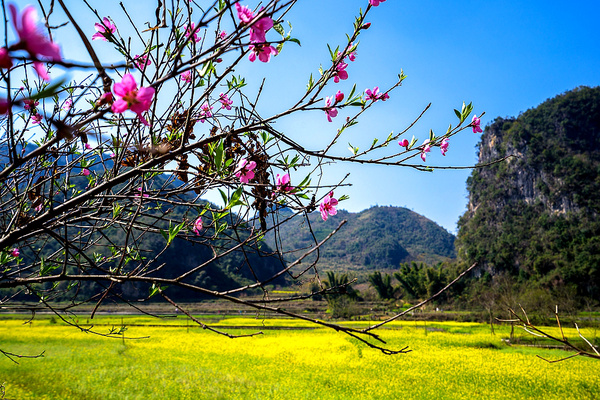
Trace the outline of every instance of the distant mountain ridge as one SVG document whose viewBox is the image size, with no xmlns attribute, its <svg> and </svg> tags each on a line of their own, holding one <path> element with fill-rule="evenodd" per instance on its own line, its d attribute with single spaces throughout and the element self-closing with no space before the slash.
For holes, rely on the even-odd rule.
<svg viewBox="0 0 600 400">
<path fill-rule="evenodd" d="M 301 249 L 308 250 L 334 230 L 344 220 L 349 221 L 320 249 L 319 260 L 320 270 L 328 269 L 339 270 L 370 270 L 397 269 L 400 263 L 411 261 L 422 261 L 430 264 L 454 259 L 456 256 L 454 248 L 455 237 L 440 226 L 423 216 L 405 208 L 376 206 L 357 213 L 340 210 L 326 221 L 322 221 L 320 214 L 316 212 L 310 214 L 309 219 L 314 235 L 312 236 L 307 224 L 302 222 L 297 218 L 283 224 L 279 231 L 279 236 L 284 252 L 296 248 L 296 253 L 288 255 L 288 261 L 302 254 Z M 267 235 L 267 244 L 274 247 L 274 235 Z M 303 261 L 303 266 L 315 259 L 309 257 L 307 261 Z"/>
</svg>

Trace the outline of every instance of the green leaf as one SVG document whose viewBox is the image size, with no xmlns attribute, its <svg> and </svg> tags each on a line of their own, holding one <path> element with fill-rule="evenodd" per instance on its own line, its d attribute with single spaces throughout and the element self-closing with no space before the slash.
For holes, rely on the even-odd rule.
<svg viewBox="0 0 600 400">
<path fill-rule="evenodd" d="M 303 188 L 309 185 L 310 185 L 311 180 L 310 178 L 310 174 L 308 174 L 302 181 L 298 186 L 299 188 Z"/>
<path fill-rule="evenodd" d="M 409 145 L 408 149 L 410 150 L 417 142 L 417 137 L 416 139 L 414 135 L 413 136 Z"/>
<path fill-rule="evenodd" d="M 327 44 L 327 47 L 330 54 L 330 56 L 333 62 L 335 60 L 334 53 L 331 48 L 329 44 Z"/>
<path fill-rule="evenodd" d="M 116 219 L 119 215 L 121 213 L 121 209 L 122 209 L 120 204 L 118 203 L 114 203 L 113 206 L 112 215 L 113 213 L 113 219 Z"/>
<path fill-rule="evenodd" d="M 221 140 L 216 147 L 214 156 L 215 164 L 217 171 L 220 171 L 221 169 L 223 158 L 224 148 L 224 144 L 222 140 Z"/>
<path fill-rule="evenodd" d="M 463 122 L 462 116 L 461 112 L 460 112 L 456 109 L 454 109 L 454 111 L 457 117 L 459 118 L 460 122 Z"/>
<path fill-rule="evenodd" d="M 59 89 L 66 81 L 66 79 L 61 79 L 53 84 L 49 84 L 37 93 L 28 98 L 31 100 L 37 100 L 53 96 L 57 93 L 57 89 Z"/>
<path fill-rule="evenodd" d="M 52 264 L 46 263 L 45 259 L 41 258 L 40 269 L 40 276 L 44 276 L 49 274 L 51 272 L 59 267 L 58 265 L 54 265 Z"/>
<path fill-rule="evenodd" d="M 296 38 L 289 38 L 286 40 L 297 44 L 300 46 L 301 46 L 301 41 Z"/>
<path fill-rule="evenodd" d="M 280 23 L 273 25 L 273 29 L 277 32 L 283 37 L 285 37 L 285 32 L 281 24 Z"/>
<path fill-rule="evenodd" d="M 218 189 L 220 193 L 225 207 L 227 207 L 228 201 L 227 195 L 220 189 Z"/>
<path fill-rule="evenodd" d="M 182 222 L 182 223 L 178 225 L 172 226 L 170 221 L 169 226 L 168 238 L 164 233 L 161 229 L 161 232 L 167 241 L 167 246 L 169 246 L 174 239 L 181 230 L 185 225 L 185 222 Z"/>
<path fill-rule="evenodd" d="M 354 84 L 351 90 L 349 96 L 348 94 L 348 99 L 352 99 L 356 90 L 356 84 Z"/>
<path fill-rule="evenodd" d="M 391 142 L 391 141 L 393 137 L 393 131 L 392 131 L 387 138 L 385 142 L 385 146 L 386 145 Z"/>
<path fill-rule="evenodd" d="M 165 241 L 169 242 L 169 235 L 167 231 L 161 229 L 160 232 L 163 237 L 164 237 Z"/>
<path fill-rule="evenodd" d="M 239 205 L 243 205 L 244 203 L 241 199 L 243 189 L 241 186 L 237 189 L 236 189 L 232 195 L 228 205 L 227 208 L 230 208 Z"/>
<path fill-rule="evenodd" d="M 312 72 L 309 78 L 309 81 L 307 85 L 307 92 L 309 92 L 314 86 L 314 82 Z"/>
<path fill-rule="evenodd" d="M 162 288 L 154 283 L 150 289 L 150 293 L 148 297 L 149 298 L 150 298 L 159 293 L 160 290 L 162 290 Z"/>
</svg>

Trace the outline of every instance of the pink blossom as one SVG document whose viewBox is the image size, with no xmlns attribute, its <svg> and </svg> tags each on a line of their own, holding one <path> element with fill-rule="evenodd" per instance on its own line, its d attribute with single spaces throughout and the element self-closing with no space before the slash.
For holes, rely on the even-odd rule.
<svg viewBox="0 0 600 400">
<path fill-rule="evenodd" d="M 62 109 L 63 108 L 64 110 L 68 110 L 72 108 L 73 104 L 73 100 L 70 98 L 64 102 Z"/>
<path fill-rule="evenodd" d="M 356 51 L 351 51 L 353 52 L 349 52 L 347 55 L 350 60 L 350 61 L 354 62 L 356 58 Z M 346 52 L 350 51 L 351 48 L 355 46 L 353 45 L 355 44 L 351 43 L 347 46 L 346 51 Z"/>
<path fill-rule="evenodd" d="M 381 3 L 387 1 L 385 0 L 369 0 L 369 4 L 373 6 L 374 7 L 378 6 Z"/>
<path fill-rule="evenodd" d="M 61 57 L 60 47 L 56 44 L 46 38 L 41 27 L 38 27 L 38 23 L 37 12 L 33 6 L 29 6 L 24 9 L 19 22 L 18 10 L 14 4 L 9 4 L 10 13 L 12 17 L 12 21 L 20 41 L 17 47 L 26 50 L 33 57 L 37 58 L 41 56 L 47 58 L 52 61 L 59 61 Z"/>
<path fill-rule="evenodd" d="M 325 111 L 329 122 L 332 122 L 332 118 L 337 117 L 338 113 L 337 109 L 334 107 L 335 103 L 333 97 L 334 96 L 330 97 L 326 97 L 325 102 Z"/>
<path fill-rule="evenodd" d="M 137 69 L 141 71 L 145 70 L 146 67 L 152 64 L 152 63 L 147 54 L 144 54 L 140 55 L 136 55 L 133 62 Z"/>
<path fill-rule="evenodd" d="M 95 23 L 94 27 L 97 32 L 92 36 L 92 40 L 102 40 L 107 41 L 107 38 L 116 32 L 116 26 L 106 17 L 102 18 L 102 23 Z"/>
<path fill-rule="evenodd" d="M 201 217 L 199 216 L 194 223 L 194 226 L 193 231 L 196 235 L 200 236 L 200 232 L 203 228 L 203 222 Z"/>
<path fill-rule="evenodd" d="M 86 168 L 83 168 L 82 170 L 82 174 L 85 176 L 89 176 L 90 174 L 90 170 Z"/>
<path fill-rule="evenodd" d="M 20 254 L 20 252 L 18 248 L 13 248 L 15 249 L 12 249 L 11 253 L 10 253 L 12 257 L 18 257 Z"/>
<path fill-rule="evenodd" d="M 356 51 L 355 51 L 348 53 L 348 59 L 349 57 L 350 61 L 354 62 L 356 58 Z"/>
<path fill-rule="evenodd" d="M 201 108 L 200 115 L 203 118 L 199 121 L 202 123 L 204 123 L 205 119 L 208 118 L 212 117 L 212 112 L 210 111 L 214 108 L 211 106 L 206 102 L 202 104 L 200 108 Z"/>
<path fill-rule="evenodd" d="M 91 150 L 92 148 L 92 147 L 89 143 L 85 143 L 85 146 L 84 146 L 86 150 Z"/>
<path fill-rule="evenodd" d="M 0 68 L 7 69 L 12 67 L 13 65 L 12 59 L 9 55 L 7 48 L 3 47 L 4 48 L 0 48 Z"/>
<path fill-rule="evenodd" d="M 339 91 L 335 94 L 335 102 L 338 103 L 344 100 L 344 95 L 341 91 L 337 90 Z"/>
<path fill-rule="evenodd" d="M 235 6 L 238 13 L 238 18 L 243 22 L 241 23 L 247 24 L 253 20 L 254 16 L 254 15 L 252 11 L 246 6 L 242 6 L 240 3 L 236 3 Z"/>
<path fill-rule="evenodd" d="M 445 156 L 446 152 L 448 151 L 449 143 L 448 138 L 444 138 L 441 142 L 440 147 L 442 155 Z"/>
<path fill-rule="evenodd" d="M 35 100 L 24 100 L 24 108 L 27 110 L 33 110 L 39 105 L 39 101 Z"/>
<path fill-rule="evenodd" d="M 336 65 L 334 75 L 334 81 L 335 83 L 339 83 L 340 79 L 344 80 L 348 79 L 348 74 L 346 70 L 345 69 L 347 68 L 348 64 L 347 64 L 342 61 L 341 61 Z"/>
<path fill-rule="evenodd" d="M 148 121 L 143 117 L 142 112 L 147 111 L 150 107 L 155 93 L 155 89 L 151 87 L 142 87 L 138 88 L 134 78 L 131 74 L 125 74 L 121 82 L 115 84 L 113 89 L 115 94 L 118 98 L 112 105 L 111 109 L 113 113 L 122 113 L 128 109 L 136 113 L 143 124 L 149 126 Z"/>
<path fill-rule="evenodd" d="M 480 118 L 479 118 L 475 115 L 474 114 L 472 121 L 472 125 L 473 133 L 479 133 L 483 132 L 480 126 Z"/>
<path fill-rule="evenodd" d="M 424 163 L 426 160 L 426 153 L 430 152 L 430 147 L 431 147 L 429 143 L 431 141 L 428 139 L 426 139 L 423 143 L 420 156 Z"/>
<path fill-rule="evenodd" d="M 362 29 L 366 30 L 370 28 L 371 24 L 370 22 L 363 24 L 360 29 Z"/>
<path fill-rule="evenodd" d="M 107 104 L 112 104 L 113 102 L 113 96 L 112 92 L 104 92 L 97 101 L 96 104 L 96 106 L 101 106 Z"/>
<path fill-rule="evenodd" d="M 263 62 L 269 62 L 272 55 L 275 56 L 279 53 L 276 48 L 268 44 L 258 44 L 258 43 L 249 46 L 250 53 L 248 58 L 251 62 L 255 61 L 258 55 L 259 60 Z"/>
<path fill-rule="evenodd" d="M 398 144 L 403 147 L 408 148 L 409 144 L 409 141 L 406 139 L 404 139 L 400 141 L 399 140 Z"/>
<path fill-rule="evenodd" d="M 138 187 L 136 190 L 140 193 L 135 194 L 135 197 L 142 197 L 147 198 L 150 196 L 144 192 L 142 187 Z"/>
<path fill-rule="evenodd" d="M 38 113 L 36 113 L 32 116 L 32 120 L 34 124 L 39 124 L 42 120 L 42 115 Z"/>
<path fill-rule="evenodd" d="M 109 158 L 115 158 L 116 156 L 117 155 L 113 152 L 109 154 Z"/>
<path fill-rule="evenodd" d="M 333 197 L 333 191 L 324 197 L 319 207 L 319 210 L 321 214 L 323 221 L 327 220 L 329 215 L 333 216 L 337 214 L 336 206 L 338 205 L 338 200 Z"/>
<path fill-rule="evenodd" d="M 61 57 L 60 47 L 48 39 L 43 33 L 43 29 L 38 26 L 37 12 L 33 6 L 26 7 L 19 19 L 18 10 L 14 4 L 9 4 L 10 11 L 14 28 L 19 38 L 19 43 L 13 47 L 16 49 L 21 49 L 27 51 L 31 57 L 36 59 L 43 58 L 53 61 L 59 61 Z M 42 63 L 38 61 L 34 61 L 34 68 L 39 75 L 46 80 L 50 80 L 45 68 Z"/>
<path fill-rule="evenodd" d="M 50 77 L 47 69 L 45 64 L 41 62 L 35 62 L 33 63 L 33 67 L 39 77 L 46 81 L 50 81 Z"/>
<path fill-rule="evenodd" d="M 188 82 L 186 83 L 191 83 L 192 79 L 192 71 L 190 70 L 183 72 L 180 76 L 181 81 Z"/>
<path fill-rule="evenodd" d="M 222 30 L 219 34 L 219 36 L 221 39 L 225 39 L 227 36 L 227 32 L 223 30 L 223 32 Z"/>
<path fill-rule="evenodd" d="M 366 95 L 366 100 L 371 100 L 374 102 L 378 100 L 379 98 L 379 89 L 377 86 L 375 86 L 372 92 L 370 89 L 366 89 L 365 91 Z"/>
<path fill-rule="evenodd" d="M 266 32 L 273 27 L 274 24 L 272 18 L 265 16 L 257 21 L 251 26 L 250 33 L 250 42 L 266 42 Z"/>
<path fill-rule="evenodd" d="M 4 99 L 0 98 L 0 114 L 7 114 L 10 107 L 10 104 L 7 99 Z"/>
<path fill-rule="evenodd" d="M 233 101 L 228 98 L 227 94 L 221 93 L 220 94 L 219 102 L 221 102 L 222 106 L 222 108 L 224 108 L 228 110 L 231 110 L 231 106 L 233 103 Z"/>
<path fill-rule="evenodd" d="M 187 24 L 186 26 L 185 35 L 187 38 L 191 38 L 193 41 L 197 43 L 201 41 L 201 37 L 200 39 L 197 34 L 198 32 L 199 31 L 195 30 L 195 25 L 192 21 L 189 26 Z"/>
<path fill-rule="evenodd" d="M 34 208 L 34 209 L 36 212 L 40 212 L 43 208 L 43 204 L 41 202 L 39 205 Z"/>
<path fill-rule="evenodd" d="M 370 89 L 366 89 L 365 91 L 366 95 L 366 100 L 371 100 L 374 102 L 378 100 L 380 100 L 384 101 L 388 99 L 389 99 L 389 95 L 386 93 L 379 93 L 379 89 L 376 85 L 372 91 Z"/>
<path fill-rule="evenodd" d="M 252 170 L 256 167 L 256 161 L 249 161 L 246 159 L 241 159 L 238 163 L 235 174 L 235 176 L 239 178 L 242 183 L 249 183 L 250 180 L 254 178 L 255 174 Z"/>
<path fill-rule="evenodd" d="M 294 189 L 290 184 L 289 186 L 290 181 L 290 177 L 288 173 L 287 173 L 282 176 L 281 177 L 278 173 L 276 176 L 276 187 L 278 191 L 289 192 L 290 192 Z"/>
</svg>

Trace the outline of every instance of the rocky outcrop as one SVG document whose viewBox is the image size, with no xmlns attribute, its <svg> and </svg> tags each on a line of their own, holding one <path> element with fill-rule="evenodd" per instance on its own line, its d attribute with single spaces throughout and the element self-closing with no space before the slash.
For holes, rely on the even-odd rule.
<svg viewBox="0 0 600 400">
<path fill-rule="evenodd" d="M 475 170 L 468 179 L 469 202 L 467 212 L 460 218 L 457 240 L 458 259 L 466 263 L 477 261 L 489 272 L 507 271 L 527 279 L 533 277 L 540 282 L 550 284 L 576 284 L 579 292 L 598 293 L 600 286 L 600 159 L 600 88 L 581 87 L 553 98 L 513 118 L 498 118 L 486 128 L 478 146 L 480 163 L 487 164 L 502 160 L 490 166 Z"/>
</svg>

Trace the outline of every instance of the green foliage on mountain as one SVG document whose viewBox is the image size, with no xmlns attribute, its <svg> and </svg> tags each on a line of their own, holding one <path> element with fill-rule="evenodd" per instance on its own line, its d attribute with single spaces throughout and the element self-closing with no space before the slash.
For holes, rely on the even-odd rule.
<svg viewBox="0 0 600 400">
<path fill-rule="evenodd" d="M 485 131 L 478 146 L 480 163 L 487 163 L 510 155 L 514 157 L 485 168 L 474 170 L 467 182 L 470 200 L 468 211 L 460 218 L 457 245 L 459 259 L 466 264 L 478 261 L 483 267 L 484 273 L 494 275 L 501 272 L 514 277 L 519 281 L 535 282 L 541 288 L 552 291 L 573 288 L 579 296 L 598 299 L 600 291 L 600 88 L 581 87 L 551 99 L 515 118 L 497 118 Z"/>
<path fill-rule="evenodd" d="M 282 224 L 279 230 L 280 247 L 285 251 L 296 250 L 286 256 L 289 261 L 298 257 L 329 235 L 344 220 L 349 221 L 319 249 L 319 257 L 320 269 L 345 270 L 368 270 L 397 269 L 402 262 L 413 261 L 421 261 L 431 263 L 449 260 L 455 258 L 454 245 L 454 236 L 429 219 L 405 208 L 376 206 L 358 213 L 352 213 L 342 210 L 326 221 L 322 221 L 320 214 L 316 212 L 309 215 L 310 224 L 302 223 L 298 217 Z M 317 259 L 316 254 L 304 260 L 302 266 Z M 275 246 L 273 235 L 268 235 L 267 240 L 271 247 Z"/>
</svg>

